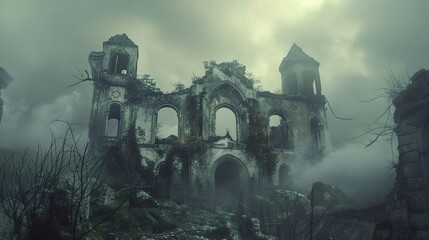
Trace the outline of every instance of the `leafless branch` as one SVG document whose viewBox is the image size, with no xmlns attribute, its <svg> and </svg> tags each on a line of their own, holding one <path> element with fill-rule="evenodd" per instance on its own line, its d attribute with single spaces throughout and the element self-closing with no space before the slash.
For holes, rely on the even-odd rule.
<svg viewBox="0 0 429 240">
<path fill-rule="evenodd" d="M 89 81 L 93 81 L 93 80 L 90 76 L 89 72 L 87 70 L 83 70 L 77 69 L 78 73 L 76 74 L 68 74 L 72 77 L 78 80 L 78 82 L 72 84 L 66 87 L 72 87 L 77 85 L 83 82 Z"/>
<path fill-rule="evenodd" d="M 366 131 L 355 138 L 359 138 L 368 134 L 375 136 L 365 145 L 365 149 L 366 148 L 372 145 L 376 142 L 382 137 L 389 136 L 388 140 L 393 141 L 395 130 L 397 126 L 392 120 L 392 116 L 394 111 L 393 100 L 405 89 L 409 82 L 397 77 L 397 76 L 392 70 L 390 66 L 387 70 L 387 76 L 384 80 L 384 86 L 375 90 L 379 92 L 372 98 L 368 100 L 361 100 L 361 102 L 369 103 L 379 99 L 384 99 L 387 103 L 385 108 L 381 114 L 377 116 L 377 117 L 373 122 L 377 125 L 370 128 Z"/>
</svg>

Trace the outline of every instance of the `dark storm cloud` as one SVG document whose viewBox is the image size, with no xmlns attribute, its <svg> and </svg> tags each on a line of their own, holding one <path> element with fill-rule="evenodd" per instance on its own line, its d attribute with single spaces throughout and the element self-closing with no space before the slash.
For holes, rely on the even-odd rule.
<svg viewBox="0 0 429 240">
<path fill-rule="evenodd" d="M 427 55 L 429 52 L 429 45 L 426 43 L 429 38 L 429 19 L 427 12 L 429 5 L 429 1 L 389 1 L 385 0 L 384 1 L 368 1 L 360 2 L 354 6 L 350 6 L 349 9 L 354 8 L 356 20 L 360 16 L 366 16 L 360 19 L 363 27 L 355 40 L 355 46 L 367 52 L 368 56 L 368 60 L 374 63 L 380 62 L 384 62 L 388 64 L 399 64 L 407 70 L 413 72 L 429 65 L 429 59 Z"/>
<path fill-rule="evenodd" d="M 428 1 L 420 0 L 409 1 L 391 0 L 369 1 L 313 0 L 273 1 L 269 3 L 262 1 L 100 1 L 19 1 L 8 0 L 0 2 L 0 64 L 16 79 L 3 93 L 6 106 L 0 130 L 0 146 L 27 144 L 28 140 L 46 137 L 43 131 L 59 127 L 51 120 L 60 119 L 81 123 L 77 128 L 84 136 L 88 125 L 92 88 L 91 84 L 86 83 L 70 88 L 66 87 L 75 81 L 67 74 L 75 73 L 77 69 L 88 69 L 87 57 L 90 51 L 101 51 L 103 41 L 118 33 L 126 33 L 139 47 L 139 74 L 148 73 L 153 76 L 162 90 L 170 91 L 172 83 L 180 81 L 189 86 L 193 74 L 203 74 L 202 61 L 214 59 L 218 61 L 237 59 L 260 79 L 264 88 L 272 91 L 280 88 L 279 64 L 294 41 L 321 63 L 320 69 L 323 91 L 338 115 L 352 117 L 354 121 L 340 121 L 328 113 L 329 128 L 335 147 L 345 147 L 339 153 L 356 154 L 363 150 L 358 148 L 370 139 L 369 135 L 357 140 L 352 138 L 371 127 L 378 114 L 384 110 L 386 103 L 383 99 L 367 104 L 358 101 L 371 98 L 383 84 L 389 67 L 402 78 L 429 64 L 429 34 Z M 374 153 L 362 162 L 363 166 L 370 166 L 369 161 L 384 158 Z M 337 164 L 327 164 L 335 172 Z"/>
</svg>

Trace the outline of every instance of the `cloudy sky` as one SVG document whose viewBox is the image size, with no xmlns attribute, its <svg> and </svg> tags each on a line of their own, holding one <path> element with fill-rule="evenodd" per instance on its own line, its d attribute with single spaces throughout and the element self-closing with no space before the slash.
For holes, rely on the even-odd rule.
<svg viewBox="0 0 429 240">
<path fill-rule="evenodd" d="M 373 125 L 373 121 L 386 105 L 384 99 L 367 104 L 360 102 L 377 94 L 382 86 L 390 68 L 398 77 L 405 78 L 418 70 L 429 66 L 429 0 L 359 0 L 284 0 L 258 1 L 254 0 L 216 1 L 185 0 L 181 1 L 138 1 L 88 0 L 65 1 L 41 0 L 37 1 L 1 0 L 0 5 L 0 63 L 15 79 L 8 89 L 3 91 L 5 110 L 0 129 L 0 147 L 10 147 L 23 145 L 43 138 L 49 129 L 61 128 L 51 120 L 62 119 L 75 123 L 81 134 L 85 136 L 89 118 L 92 84 L 81 84 L 75 87 L 67 88 L 74 80 L 69 75 L 79 69 L 88 69 L 87 57 L 89 52 L 101 50 L 103 41 L 118 33 L 126 33 L 139 47 L 140 57 L 138 66 L 140 74 L 147 73 L 153 76 L 162 90 L 171 92 L 173 83 L 180 81 L 189 86 L 191 76 L 203 74 L 203 61 L 213 59 L 218 62 L 235 59 L 247 66 L 247 70 L 261 79 L 263 89 L 274 91 L 281 88 L 278 66 L 294 42 L 301 46 L 305 52 L 319 61 L 323 93 L 329 100 L 337 115 L 353 118 L 352 122 L 337 120 L 329 113 L 328 118 L 333 144 L 336 149 L 347 149 L 352 157 L 365 149 L 359 148 L 371 138 L 352 139 Z M 379 161 L 384 161 L 384 147 L 380 147 Z M 352 158 L 358 162 L 363 159 Z"/>
</svg>

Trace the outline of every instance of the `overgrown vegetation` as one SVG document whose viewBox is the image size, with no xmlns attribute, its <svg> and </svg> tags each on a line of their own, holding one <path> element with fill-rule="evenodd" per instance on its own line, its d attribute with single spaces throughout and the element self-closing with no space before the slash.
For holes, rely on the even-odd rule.
<svg viewBox="0 0 429 240">
<path fill-rule="evenodd" d="M 105 162 L 93 159 L 87 144 L 83 149 L 79 147 L 78 138 L 74 136 L 71 126 L 67 123 L 67 130 L 62 138 L 52 137 L 51 143 L 46 151 L 39 147 L 35 150 L 29 150 L 22 152 L 10 152 L 6 155 L 1 156 L 3 163 L 0 167 L 0 202 L 2 215 L 10 225 L 6 225 L 8 234 L 2 237 L 12 239 L 61 239 L 66 235 L 70 239 L 82 239 L 95 229 L 98 223 L 89 224 L 87 209 L 91 195 L 103 184 L 101 171 Z"/>
<path fill-rule="evenodd" d="M 266 177 L 269 182 L 271 182 L 278 161 L 276 153 L 272 149 L 269 144 L 269 140 L 268 131 L 266 125 L 260 112 L 259 105 L 256 101 L 252 101 L 249 106 L 249 129 L 253 129 L 249 133 L 249 137 L 245 148 L 247 153 L 255 158 L 261 171 L 263 176 Z"/>
<path fill-rule="evenodd" d="M 130 79 L 127 83 L 126 88 L 125 101 L 126 103 L 139 104 L 144 102 L 148 97 L 156 95 L 162 94 L 162 91 L 158 88 L 156 87 L 156 83 L 154 79 L 148 74 L 144 74 L 143 76 L 138 76 L 140 77 Z"/>
<path fill-rule="evenodd" d="M 205 153 L 206 149 L 204 142 L 200 139 L 189 136 L 185 136 L 184 140 L 178 144 L 170 147 L 166 155 L 165 160 L 165 168 L 162 176 L 165 180 L 168 186 L 172 185 L 173 172 L 176 170 L 180 170 L 180 176 L 188 191 L 190 186 L 188 184 L 190 179 L 191 159 L 195 157 L 196 155 Z M 174 169 L 175 165 L 175 161 L 179 161 L 180 165 L 180 169 Z M 170 189 L 167 194 L 170 198 Z"/>
<path fill-rule="evenodd" d="M 231 239 L 231 225 L 227 226 L 227 222 L 231 220 L 229 215 L 220 211 L 214 212 L 196 208 L 191 208 L 185 205 L 175 204 L 177 203 L 159 201 L 160 206 L 156 208 L 140 207 L 142 208 L 134 208 L 126 203 L 117 213 L 117 215 L 101 226 L 97 232 L 97 236 L 92 235 L 93 239 L 115 239 L 115 237 L 119 239 L 193 239 L 197 236 L 203 236 L 209 239 Z M 112 206 L 106 206 L 94 213 L 94 217 L 103 216 L 105 212 L 111 211 Z"/>
<path fill-rule="evenodd" d="M 129 186 L 141 180 L 143 185 L 153 185 L 155 163 L 149 161 L 146 166 L 142 165 L 143 158 L 140 152 L 138 136 L 139 134 L 135 125 L 135 121 L 131 121 L 128 129 L 125 135 L 120 138 L 120 140 L 113 145 L 106 154 L 106 169 L 108 177 L 108 183 L 115 188 L 120 188 L 125 185 Z"/>
<path fill-rule="evenodd" d="M 181 81 L 177 82 L 173 84 L 174 90 L 174 92 L 180 92 L 186 89 L 185 85 L 181 82 L 179 82 Z"/>
<path fill-rule="evenodd" d="M 185 183 L 189 182 L 191 163 L 191 159 L 198 155 L 203 155 L 207 151 L 206 146 L 202 138 L 201 132 L 202 120 L 202 113 L 200 103 L 198 96 L 188 98 L 186 107 L 187 115 L 187 122 L 189 125 L 189 132 L 186 132 L 181 140 L 178 144 L 171 146 L 167 154 L 165 159 L 166 163 L 165 168 L 166 168 L 165 177 L 168 186 L 172 185 L 172 175 L 174 163 L 176 159 L 180 161 L 181 165 L 180 174 L 182 179 Z M 186 184 L 187 188 L 191 187 Z"/>
<path fill-rule="evenodd" d="M 219 69 L 224 73 L 229 76 L 234 76 L 241 80 L 244 85 L 249 88 L 257 91 L 261 91 L 262 89 L 260 85 L 261 84 L 260 80 L 255 77 L 251 72 L 246 72 L 246 66 L 240 63 L 236 59 L 228 62 L 223 62 L 218 64 L 215 60 L 204 61 L 204 66 L 206 70 L 205 76 L 201 77 L 193 77 L 193 83 L 203 80 L 207 76 L 212 73 L 213 66 Z"/>
</svg>

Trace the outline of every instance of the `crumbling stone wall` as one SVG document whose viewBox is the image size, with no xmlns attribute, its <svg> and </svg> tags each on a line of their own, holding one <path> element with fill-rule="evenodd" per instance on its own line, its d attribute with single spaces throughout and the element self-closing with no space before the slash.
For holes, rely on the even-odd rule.
<svg viewBox="0 0 429 240">
<path fill-rule="evenodd" d="M 141 78 L 137 77 L 138 46 L 123 34 L 114 36 L 104 43 L 102 52 L 92 52 L 89 57 L 94 85 L 92 108 L 89 135 L 92 148 L 100 153 L 123 137 L 129 128 L 135 129 L 142 166 L 153 166 L 154 184 L 167 181 L 170 186 L 175 185 L 170 182 L 178 176 L 183 178 L 178 187 L 195 197 L 212 199 L 215 192 L 215 172 L 222 163 L 229 162 L 236 168 L 240 179 L 245 198 L 254 191 L 252 189 L 264 173 L 270 173 L 268 184 L 279 185 L 279 179 L 289 175 L 279 172 L 282 165 L 282 171 L 293 171 L 294 167 L 302 163 L 320 160 L 329 144 L 329 139 L 325 114 L 325 97 L 321 95 L 320 80 L 318 69 L 319 63 L 304 53 L 298 46 L 294 45 L 280 66 L 284 90 L 283 94 L 257 91 L 244 66 L 235 61 L 216 64 L 214 61 L 204 63 L 205 75 L 194 79 L 191 86 L 172 93 L 164 94 L 151 84 L 149 77 Z M 158 112 L 165 107 L 170 107 L 177 113 L 178 125 L 177 141 L 166 140 L 157 142 L 156 135 Z M 221 108 L 227 108 L 235 114 L 237 128 L 236 139 L 227 136 L 215 136 L 216 111 Z M 269 119 L 273 114 L 281 117 L 288 130 L 287 148 L 273 148 L 269 142 Z M 252 131 L 261 131 L 259 137 L 266 142 L 258 142 L 255 146 L 262 149 L 263 154 L 255 154 L 246 147 L 252 140 Z M 250 116 L 257 109 L 258 129 L 251 125 Z M 110 122 L 117 125 L 112 135 L 106 135 Z M 288 83 L 293 80 L 297 85 L 296 89 L 288 89 Z M 165 168 L 172 170 L 173 174 L 164 177 Z M 270 171 L 263 171 L 264 164 L 270 164 Z M 295 74 L 294 80 L 288 79 L 291 74 Z M 312 122 L 317 122 L 317 126 L 313 127 Z M 174 186 L 169 192 L 175 192 Z"/>
<path fill-rule="evenodd" d="M 1 97 L 1 90 L 6 88 L 13 79 L 7 72 L 4 68 L 0 67 L 0 123 L 2 118 L 3 112 L 3 105 L 4 103 Z"/>
<path fill-rule="evenodd" d="M 428 181 L 429 154 L 429 71 L 422 69 L 414 74 L 409 85 L 394 100 L 394 104 L 396 108 L 394 118 L 396 125 L 396 132 L 398 140 L 399 161 L 396 168 L 397 175 L 394 189 L 387 200 L 387 207 L 391 220 L 394 239 L 429 239 L 429 179 Z"/>
</svg>

